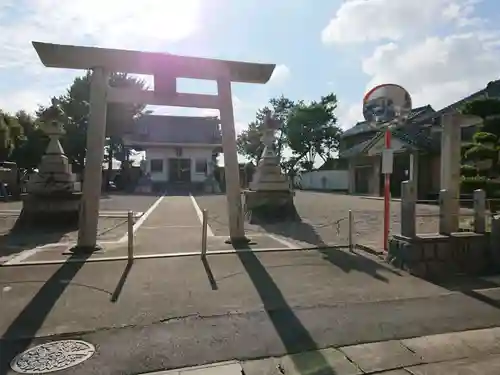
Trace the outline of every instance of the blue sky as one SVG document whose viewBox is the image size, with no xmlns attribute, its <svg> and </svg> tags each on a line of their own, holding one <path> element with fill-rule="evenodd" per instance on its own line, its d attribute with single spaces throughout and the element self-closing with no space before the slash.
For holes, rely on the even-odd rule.
<svg viewBox="0 0 500 375">
<path fill-rule="evenodd" d="M 78 72 L 50 69 L 42 67 L 29 43 L 33 40 L 60 43 L 169 52 L 180 54 L 278 64 L 275 73 L 268 85 L 233 85 L 237 129 L 241 131 L 252 118 L 256 109 L 264 105 L 270 97 L 282 94 L 293 99 L 315 99 L 330 92 L 336 92 L 339 102 L 339 125 L 346 129 L 361 119 L 360 103 L 364 92 L 375 83 L 392 82 L 405 86 L 413 97 L 414 105 L 431 104 L 437 109 L 485 86 L 488 81 L 498 78 L 500 61 L 497 25 L 500 3 L 493 0 L 421 0 L 417 2 L 402 0 L 266 0 L 143 0 L 139 1 L 119 0 L 3 0 L 0 4 L 0 43 L 0 108 L 10 111 L 21 109 L 34 110 L 38 104 L 47 104 L 50 96 L 62 93 Z M 179 90 L 211 92 L 215 84 L 183 81 Z M 161 108 L 158 113 L 186 113 L 186 111 L 173 108 Z M 102 9 L 100 14 L 93 13 L 94 9 Z M 207 112 L 189 111 L 194 114 Z"/>
</svg>

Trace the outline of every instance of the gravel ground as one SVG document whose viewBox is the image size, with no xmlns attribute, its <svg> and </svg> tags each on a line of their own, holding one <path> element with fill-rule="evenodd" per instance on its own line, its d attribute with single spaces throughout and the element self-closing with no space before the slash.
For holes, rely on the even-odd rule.
<svg viewBox="0 0 500 375">
<path fill-rule="evenodd" d="M 301 223 L 283 222 L 271 225 L 260 226 L 244 223 L 249 236 L 261 232 L 268 232 L 280 235 L 303 246 L 314 246 L 328 244 L 346 245 L 348 241 L 348 211 L 352 210 L 355 224 L 354 228 L 355 241 L 359 244 L 377 249 L 381 249 L 383 238 L 383 201 L 379 199 L 370 199 L 362 197 L 339 194 L 304 191 L 296 191 L 295 204 L 302 221 Z M 196 199 L 201 209 L 207 209 L 209 214 L 209 223 L 215 235 L 228 235 L 228 228 L 226 195 L 199 195 Z M 438 232 L 439 206 L 418 204 L 417 209 L 417 215 L 433 215 L 429 216 L 417 217 L 417 233 L 434 233 Z M 400 202 L 394 201 L 391 204 L 391 233 L 400 233 Z M 463 213 L 470 212 L 464 208 Z"/>
</svg>

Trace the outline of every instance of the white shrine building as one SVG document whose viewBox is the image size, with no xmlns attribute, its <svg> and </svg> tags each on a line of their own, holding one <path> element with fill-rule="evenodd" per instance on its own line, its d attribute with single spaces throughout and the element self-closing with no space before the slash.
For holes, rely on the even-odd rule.
<svg viewBox="0 0 500 375">
<path fill-rule="evenodd" d="M 134 127 L 133 133 L 124 136 L 124 143 L 128 146 L 137 150 L 145 151 L 145 172 L 149 174 L 153 189 L 163 189 L 174 185 L 194 188 L 202 187 L 208 179 L 210 174 L 213 169 L 212 160 L 214 153 L 221 152 L 222 143 L 220 125 L 220 120 L 216 117 L 171 116 L 157 115 L 147 115 L 138 119 Z"/>
</svg>

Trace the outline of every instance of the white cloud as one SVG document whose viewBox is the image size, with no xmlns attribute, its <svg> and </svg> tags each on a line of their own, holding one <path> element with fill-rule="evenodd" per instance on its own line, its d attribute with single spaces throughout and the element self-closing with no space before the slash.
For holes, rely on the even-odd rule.
<svg viewBox="0 0 500 375">
<path fill-rule="evenodd" d="M 431 104 L 438 109 L 475 91 L 484 88 L 489 81 L 499 78 L 500 51 L 495 44 L 496 36 L 492 34 L 470 33 L 450 35 L 442 38 L 436 37 L 429 37 L 414 45 L 402 47 L 394 43 L 384 45 L 377 47 L 371 56 L 363 60 L 362 67 L 364 72 L 371 77 L 366 89 L 381 83 L 399 83 L 410 92 L 415 106 Z"/>
<path fill-rule="evenodd" d="M 7 112 L 14 113 L 21 109 L 28 111 L 33 113 L 38 107 L 38 105 L 48 105 L 50 98 L 50 94 L 42 90 L 39 91 L 30 89 L 23 89 L 15 92 L 9 95 L 0 95 L 0 108 Z"/>
<path fill-rule="evenodd" d="M 337 125 L 344 130 L 348 129 L 355 125 L 359 121 L 363 121 L 362 111 L 361 98 L 359 103 L 355 104 L 339 103 L 337 110 Z"/>
<path fill-rule="evenodd" d="M 438 26 L 442 26 L 447 23 L 452 25 L 465 26 L 479 24 L 481 20 L 473 16 L 474 5 L 478 0 L 424 0 L 414 1 L 392 0 L 349 0 L 344 2 L 322 32 L 322 40 L 325 44 L 334 43 L 344 43 L 389 40 L 397 41 L 407 36 L 421 35 Z"/>
<path fill-rule="evenodd" d="M 2 47 L 0 54 L 1 68 L 39 64 L 38 60 L 31 44 L 33 40 L 65 44 L 82 44 L 118 48 L 163 49 L 165 41 L 176 41 L 185 38 L 197 30 L 200 20 L 200 0 L 176 0 L 172 1 L 156 0 L 143 0 L 139 3 L 131 0 L 74 0 L 70 2 L 62 0 L 30 0 L 12 2 L 10 6 L 4 6 L 0 9 L 4 17 L 0 25 L 0 43 Z M 5 16 L 12 12 L 18 16 L 9 19 Z"/>
<path fill-rule="evenodd" d="M 0 68 L 1 89 L 3 93 L 1 102 L 2 108 L 12 111 L 22 108 L 35 109 L 37 103 L 46 102 L 50 96 L 60 94 L 71 82 L 73 77 L 80 72 L 45 68 L 39 60 L 31 44 L 32 40 L 64 44 L 91 45 L 105 47 L 159 51 L 164 52 L 165 43 L 181 40 L 196 32 L 201 23 L 201 0 L 144 0 L 139 3 L 131 0 L 74 0 L 70 2 L 63 0 L 3 0 L 0 6 Z M 21 77 L 30 82 L 30 90 L 20 87 L 6 87 L 9 77 Z M 5 95 L 6 88 L 9 94 Z"/>
<path fill-rule="evenodd" d="M 290 74 L 290 70 L 286 65 L 282 64 L 278 65 L 277 65 L 273 72 L 271 77 L 269 82 L 275 84 L 279 84 L 283 83 L 289 78 Z"/>
<path fill-rule="evenodd" d="M 396 0 L 347 0 L 339 8 L 335 15 L 322 33 L 322 42 L 341 44 L 371 42 L 380 43 L 369 55 L 362 60 L 361 69 L 368 77 L 367 90 L 378 84 L 385 83 L 397 83 L 406 88 L 412 96 L 414 107 L 430 104 L 437 110 L 485 87 L 488 82 L 499 78 L 500 54 L 498 39 L 500 30 L 486 29 L 487 21 L 476 16 L 475 7 L 480 0 L 421 0 L 417 2 Z M 345 128 L 362 119 L 361 103 L 339 106 L 339 124 Z"/>
</svg>

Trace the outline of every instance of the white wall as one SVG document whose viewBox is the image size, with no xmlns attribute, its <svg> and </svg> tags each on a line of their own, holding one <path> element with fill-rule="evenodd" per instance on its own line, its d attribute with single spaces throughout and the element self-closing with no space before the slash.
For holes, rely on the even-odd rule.
<svg viewBox="0 0 500 375">
<path fill-rule="evenodd" d="M 311 172 L 303 173 L 295 178 L 295 183 L 303 189 L 328 190 L 348 190 L 348 170 L 327 170 L 325 171 L 315 171 Z"/>
<path fill-rule="evenodd" d="M 177 158 L 175 147 L 170 147 L 168 148 L 157 148 L 147 149 L 145 153 L 146 165 L 146 170 L 151 176 L 151 180 L 154 181 L 163 182 L 168 181 L 169 172 L 168 158 Z M 207 162 L 211 160 L 213 148 L 205 148 L 201 147 L 197 148 L 182 147 L 182 156 L 179 158 L 187 158 L 191 159 L 191 182 L 203 182 L 206 178 L 205 173 L 196 173 L 195 163 L 197 159 L 203 159 Z M 150 167 L 151 167 L 150 162 L 153 159 L 163 159 L 163 173 L 155 172 L 151 172 Z"/>
</svg>

